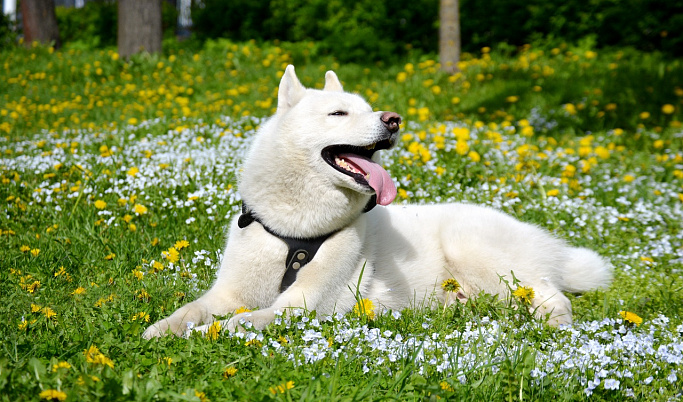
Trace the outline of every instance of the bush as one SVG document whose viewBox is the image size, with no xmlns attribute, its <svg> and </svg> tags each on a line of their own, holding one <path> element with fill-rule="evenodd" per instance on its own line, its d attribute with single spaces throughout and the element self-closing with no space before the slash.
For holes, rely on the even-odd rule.
<svg viewBox="0 0 683 402">
<path fill-rule="evenodd" d="M 247 40 L 314 41 L 318 43 L 318 49 L 334 56 L 341 61 L 370 61 L 394 59 L 396 55 L 405 53 L 406 47 L 413 47 L 435 52 L 438 39 L 435 22 L 438 17 L 438 0 L 397 0 L 392 2 L 366 0 L 356 1 L 352 5 L 338 0 L 263 0 L 259 1 L 233 0 L 204 0 L 193 4 L 193 31 L 202 39 L 225 37 L 236 40 Z"/>
<path fill-rule="evenodd" d="M 14 24 L 9 18 L 9 17 L 1 13 L 0 14 L 0 50 L 8 48 L 16 44 L 17 37 L 16 32 L 14 29 Z"/>
</svg>

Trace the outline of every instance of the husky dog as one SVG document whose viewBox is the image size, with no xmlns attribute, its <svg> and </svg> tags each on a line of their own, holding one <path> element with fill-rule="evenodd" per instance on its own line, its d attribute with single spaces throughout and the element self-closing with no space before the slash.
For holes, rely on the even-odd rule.
<svg viewBox="0 0 683 402">
<path fill-rule="evenodd" d="M 158 337 L 170 332 L 180 336 L 195 324 L 206 324 L 243 306 L 258 310 L 236 315 L 223 324 L 230 331 L 238 330 L 248 322 L 260 329 L 272 322 L 278 313 L 294 308 L 305 308 L 323 314 L 350 312 L 359 297 L 370 299 L 377 310 L 397 310 L 421 304 L 431 306 L 466 300 L 482 291 L 508 297 L 510 290 L 500 277 L 511 279 L 511 271 L 522 286 L 532 287 L 535 293 L 530 307 L 553 325 L 572 323 L 571 303 L 562 292 L 581 292 L 609 285 L 612 276 L 611 266 L 593 251 L 572 247 L 537 226 L 521 222 L 491 208 L 461 203 L 429 205 L 386 206 L 396 197 L 396 188 L 390 176 L 378 163 L 378 150 L 387 149 L 396 144 L 401 118 L 396 112 L 374 111 L 360 96 L 344 92 L 335 72 L 326 72 L 324 90 L 304 89 L 291 65 L 286 68 L 279 87 L 277 111 L 260 129 L 244 163 L 239 189 L 243 203 L 243 214 L 231 222 L 224 256 L 214 284 L 204 295 L 149 327 L 142 335 L 146 338 Z M 439 285 L 453 277 L 461 286 L 458 292 L 447 292 Z"/>
</svg>

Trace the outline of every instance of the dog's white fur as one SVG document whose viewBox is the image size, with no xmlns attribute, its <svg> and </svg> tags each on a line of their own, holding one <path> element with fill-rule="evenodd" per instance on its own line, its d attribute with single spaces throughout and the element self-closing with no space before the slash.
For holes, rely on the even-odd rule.
<svg viewBox="0 0 683 402">
<path fill-rule="evenodd" d="M 294 284 L 281 293 L 279 289 L 285 270 L 286 245 L 256 222 L 244 228 L 238 227 L 236 218 L 232 221 L 222 263 L 213 287 L 202 296 L 149 327 L 142 336 L 149 338 L 161 336 L 170 331 L 181 336 L 191 323 L 211 323 L 215 317 L 228 314 L 243 306 L 260 309 L 236 315 L 224 323 L 230 331 L 236 331 L 246 321 L 259 329 L 274 320 L 277 311 L 284 312 L 291 308 L 306 308 L 324 314 L 350 311 L 356 303 L 356 292 L 372 301 L 377 309 L 397 310 L 422 304 L 450 303 L 477 295 L 481 291 L 509 297 L 509 289 L 499 278 L 504 275 L 511 284 L 511 270 L 522 286 L 531 286 L 536 293 L 531 306 L 553 326 L 572 322 L 571 303 L 561 291 L 579 292 L 609 285 L 612 275 L 610 265 L 593 251 L 572 247 L 540 228 L 520 221 L 490 208 L 466 204 L 391 206 L 379 206 L 367 213 L 362 212 L 374 190 L 329 166 L 320 155 L 324 147 L 335 144 L 368 145 L 387 133 L 381 112 L 376 112 L 359 96 L 343 92 L 341 83 L 333 72 L 327 71 L 325 89 L 317 90 L 303 88 L 295 74 L 292 65 L 284 73 L 279 89 L 277 113 L 260 128 L 244 164 L 239 191 L 256 216 L 272 230 L 284 236 L 310 238 L 339 230 L 324 242 L 314 259 L 300 270 Z M 456 294 L 446 292 L 439 286 L 447 278 L 455 278 L 463 288 Z M 347 115 L 332 115 L 336 111 L 343 111 Z"/>
</svg>

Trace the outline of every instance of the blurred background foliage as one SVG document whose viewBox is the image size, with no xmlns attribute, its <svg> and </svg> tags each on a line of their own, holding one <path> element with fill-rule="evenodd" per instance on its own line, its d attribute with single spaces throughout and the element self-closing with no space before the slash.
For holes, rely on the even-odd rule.
<svg viewBox="0 0 683 402">
<path fill-rule="evenodd" d="M 258 41 L 310 41 L 316 44 L 310 51 L 323 55 L 333 55 L 341 62 L 373 62 L 379 60 L 392 61 L 411 50 L 432 54 L 438 51 L 439 0 L 200 0 L 192 4 L 192 40 L 202 43 L 208 39 L 225 38 L 241 41 L 254 39 Z M 660 52 L 670 58 L 683 56 L 683 0 L 492 0 L 486 1 L 460 0 L 460 17 L 463 52 L 473 52 L 483 47 L 506 43 L 515 47 L 527 44 L 549 48 L 565 43 L 591 43 L 595 48 L 616 47 L 629 47 L 649 52 Z M 116 1 L 90 1 L 81 9 L 57 7 L 57 16 L 62 42 L 73 47 L 98 48 L 116 45 Z M 175 36 L 177 11 L 169 2 L 163 2 L 164 38 L 169 39 Z M 0 21 L 0 48 L 16 42 L 10 21 L 3 17 Z"/>
</svg>

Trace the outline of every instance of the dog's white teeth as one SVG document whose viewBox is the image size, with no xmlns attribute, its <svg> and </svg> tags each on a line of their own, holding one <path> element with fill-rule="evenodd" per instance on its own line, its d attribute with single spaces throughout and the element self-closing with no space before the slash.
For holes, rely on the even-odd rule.
<svg viewBox="0 0 683 402">
<path fill-rule="evenodd" d="M 348 163 L 343 159 L 338 157 L 335 157 L 335 163 L 340 167 L 350 172 L 355 173 L 362 173 L 357 169 L 353 166 Z"/>
</svg>

